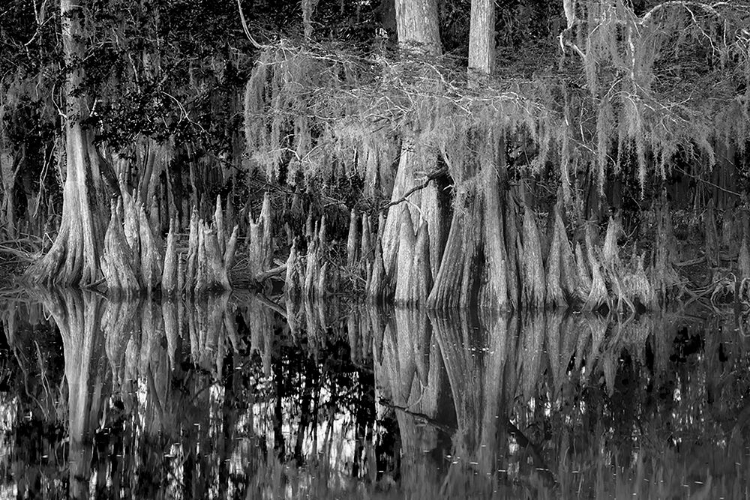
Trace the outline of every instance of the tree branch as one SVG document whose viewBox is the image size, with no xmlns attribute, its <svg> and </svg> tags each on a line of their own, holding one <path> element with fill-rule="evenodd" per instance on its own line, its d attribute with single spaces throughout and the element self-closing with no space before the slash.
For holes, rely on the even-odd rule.
<svg viewBox="0 0 750 500">
<path fill-rule="evenodd" d="M 650 21 L 654 14 L 661 10 L 663 10 L 673 6 L 680 6 L 686 9 L 693 7 L 701 9 L 708 13 L 717 17 L 721 17 L 716 10 L 717 7 L 728 6 L 730 2 L 719 2 L 712 4 L 708 4 L 701 2 L 678 0 L 671 0 L 655 6 L 651 10 L 644 14 L 638 24 L 644 25 Z"/>
<path fill-rule="evenodd" d="M 392 201 L 383 207 L 380 211 L 385 211 L 392 207 L 400 204 L 406 201 L 409 196 L 415 192 L 425 188 L 428 186 L 430 182 L 443 175 L 447 172 L 447 168 L 442 168 L 428 175 L 424 181 L 420 184 L 412 188 L 405 193 L 403 197 L 397 200 Z"/>
<path fill-rule="evenodd" d="M 257 49 L 262 49 L 263 47 L 254 39 L 250 33 L 244 14 L 241 3 L 241 0 L 237 0 L 237 4 L 244 33 L 253 46 Z"/>
</svg>

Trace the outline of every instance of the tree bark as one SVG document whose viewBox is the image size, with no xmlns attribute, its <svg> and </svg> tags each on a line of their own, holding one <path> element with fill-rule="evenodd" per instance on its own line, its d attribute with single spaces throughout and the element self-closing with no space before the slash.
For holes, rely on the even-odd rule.
<svg viewBox="0 0 750 500">
<path fill-rule="evenodd" d="M 25 146 L 22 146 L 20 151 L 13 153 L 9 151 L 10 145 L 5 142 L 4 137 L 0 136 L 0 141 L 2 149 L 0 149 L 0 177 L 3 197 L 0 211 L 4 216 L 0 223 L 4 224 L 6 234 L 11 238 L 17 237 L 15 196 L 14 193 L 17 176 L 21 167 L 25 162 Z"/>
<path fill-rule="evenodd" d="M 358 260 L 358 237 L 357 226 L 358 218 L 356 212 L 352 209 L 350 213 L 350 220 L 347 241 L 347 267 L 352 270 Z"/>
<path fill-rule="evenodd" d="M 468 187 L 458 194 L 450 229 L 439 271 L 428 300 L 428 307 L 432 309 L 444 309 L 468 307 L 475 298 L 475 286 L 478 275 L 476 267 L 477 252 L 482 242 L 482 233 L 481 216 L 474 187 Z"/>
<path fill-rule="evenodd" d="M 495 0 L 473 0 L 471 6 L 471 12 L 469 50 L 469 69 L 475 71 L 480 74 L 491 74 L 494 69 L 495 55 Z"/>
<path fill-rule="evenodd" d="M 509 191 L 506 196 L 507 204 L 504 218 L 505 226 L 505 247 L 507 251 L 507 285 L 509 300 L 510 304 L 514 310 L 519 311 L 520 294 L 518 246 L 517 208 L 514 199 Z"/>
<path fill-rule="evenodd" d="M 564 231 L 559 231 L 558 226 L 562 224 L 561 217 L 559 212 L 560 208 L 557 205 L 554 210 L 554 215 L 550 214 L 553 219 L 552 234 L 552 239 L 546 265 L 546 305 L 553 308 L 558 307 L 564 308 L 567 307 L 567 302 L 561 286 L 562 254 L 563 245 L 568 245 L 567 239 Z M 569 245 L 568 252 L 570 252 Z"/>
<path fill-rule="evenodd" d="M 93 144 L 93 131 L 83 125 L 90 113 L 90 97 L 79 90 L 85 87 L 85 71 L 79 63 L 86 57 L 86 43 L 90 38 L 85 21 L 88 10 L 83 1 L 60 0 L 62 36 L 65 63 L 68 70 L 66 84 L 66 113 L 65 122 L 66 144 L 66 176 L 63 195 L 63 209 L 61 225 L 57 239 L 48 253 L 27 271 L 26 277 L 29 281 L 49 285 L 91 285 L 98 281 L 100 276 L 100 253 L 103 242 L 103 222 L 101 217 L 106 215 L 108 207 L 104 201 L 98 155 Z"/>
<path fill-rule="evenodd" d="M 178 257 L 176 247 L 176 219 L 170 220 L 170 227 L 167 239 L 164 261 L 163 272 L 161 282 L 163 294 L 168 295 L 174 294 L 177 287 Z"/>
<path fill-rule="evenodd" d="M 133 253 L 127 243 L 122 227 L 120 212 L 113 203 L 111 210 L 111 219 L 106 234 L 101 266 L 107 285 L 110 296 L 121 296 L 130 297 L 139 294 L 141 289 L 139 279 L 140 269 L 133 265 Z"/>
<path fill-rule="evenodd" d="M 410 274 L 412 270 L 412 265 L 414 257 L 414 250 L 416 239 L 409 210 L 406 206 L 402 206 L 401 215 L 399 249 L 396 259 L 396 284 L 394 301 L 397 306 L 407 306 L 410 295 L 409 290 Z"/>
<path fill-rule="evenodd" d="M 485 194 L 484 199 L 483 228 L 484 248 L 486 272 L 486 281 L 481 295 L 480 307 L 492 310 L 505 310 L 509 308 L 507 273 L 508 272 L 507 253 L 505 247 L 504 225 L 500 194 L 501 187 L 498 176 L 494 169 L 487 165 L 483 172 Z"/>
<path fill-rule="evenodd" d="M 438 21 L 438 9 L 436 0 L 396 0 L 397 32 L 399 43 L 402 47 L 413 47 L 432 55 L 438 55 L 441 51 Z"/>
<path fill-rule="evenodd" d="M 438 21 L 437 0 L 396 0 L 397 32 L 400 46 L 405 49 L 415 50 L 430 55 L 440 55 L 441 49 Z M 445 236 L 439 202 L 440 196 L 433 181 L 409 198 L 413 228 L 420 225 L 420 215 L 416 207 L 421 207 L 421 215 L 427 223 L 433 275 L 437 273 L 437 266 L 440 261 L 438 256 L 442 251 Z M 420 171 L 428 174 L 437 170 L 437 157 L 434 152 L 420 151 L 420 146 L 413 138 L 403 138 L 401 156 L 391 197 L 392 202 L 399 200 L 416 185 L 415 174 Z M 394 277 L 389 271 L 395 268 L 394 264 L 400 232 L 400 206 L 390 207 L 382 232 L 382 256 L 387 278 L 383 283 L 392 282 Z"/>
<path fill-rule="evenodd" d="M 433 284 L 430 259 L 429 238 L 427 223 L 423 222 L 420 226 L 417 232 L 414 248 L 414 254 L 409 281 L 409 296 L 407 300 L 408 304 L 420 306 L 426 304 L 430 292 Z"/>
<path fill-rule="evenodd" d="M 544 308 L 546 291 L 545 286 L 546 281 L 545 279 L 544 268 L 542 260 L 540 240 L 538 230 L 532 210 L 528 205 L 524 210 L 523 235 L 522 278 L 523 276 L 522 289 L 523 305 L 539 310 Z"/>
</svg>

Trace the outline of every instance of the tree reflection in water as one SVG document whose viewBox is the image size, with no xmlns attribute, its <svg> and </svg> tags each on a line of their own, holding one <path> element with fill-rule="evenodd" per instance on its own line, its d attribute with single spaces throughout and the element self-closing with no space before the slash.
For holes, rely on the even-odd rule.
<svg viewBox="0 0 750 500">
<path fill-rule="evenodd" d="M 193 302 L 109 302 L 94 293 L 54 290 L 37 292 L 34 299 L 5 300 L 0 307 L 3 333 L 0 348 L 0 495 L 22 497 L 244 498 L 427 497 L 594 497 L 669 496 L 738 497 L 748 488 L 749 359 L 743 317 L 689 317 L 684 311 L 624 319 L 557 313 L 518 316 L 472 312 L 437 313 L 410 309 L 383 310 L 328 302 L 278 305 L 260 295 L 242 294 L 212 296 Z"/>
</svg>

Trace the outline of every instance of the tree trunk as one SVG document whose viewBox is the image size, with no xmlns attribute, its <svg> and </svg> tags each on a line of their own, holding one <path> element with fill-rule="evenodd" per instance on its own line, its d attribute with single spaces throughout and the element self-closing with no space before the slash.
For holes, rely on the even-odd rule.
<svg viewBox="0 0 750 500">
<path fill-rule="evenodd" d="M 404 306 L 408 304 L 410 275 L 414 258 L 414 251 L 416 239 L 409 210 L 406 206 L 402 206 L 401 215 L 399 249 L 396 259 L 396 283 L 394 300 L 396 305 Z"/>
<path fill-rule="evenodd" d="M 564 308 L 567 307 L 567 302 L 561 286 L 562 254 L 563 245 L 568 245 L 567 239 L 565 233 L 558 230 L 558 225 L 562 225 L 561 217 L 559 213 L 559 205 L 554 208 L 554 215 L 550 214 L 550 218 L 553 218 L 552 233 L 552 239 L 546 265 L 546 286 L 547 290 L 546 297 L 546 305 L 553 308 L 558 307 Z M 568 252 L 570 252 L 569 245 Z"/>
<path fill-rule="evenodd" d="M 439 271 L 428 300 L 428 307 L 432 309 L 446 309 L 460 307 L 468 307 L 475 297 L 474 290 L 475 280 L 478 275 L 475 267 L 478 247 L 480 249 L 482 233 L 481 216 L 476 198 L 475 189 L 470 186 L 458 194 L 451 226 Z"/>
<path fill-rule="evenodd" d="M 414 249 L 414 254 L 409 281 L 409 296 L 407 300 L 408 304 L 421 306 L 425 305 L 429 296 L 433 283 L 430 259 L 429 238 L 427 223 L 423 222 L 418 229 Z"/>
<path fill-rule="evenodd" d="M 441 51 L 439 34 L 437 0 L 396 0 L 397 31 L 400 47 L 419 51 L 432 55 L 439 55 Z M 401 156 L 391 197 L 392 201 L 400 200 L 407 192 L 416 186 L 415 172 L 419 171 L 430 173 L 437 170 L 437 158 L 434 152 L 420 151 L 419 145 L 412 139 L 403 138 Z M 414 194 L 409 200 L 416 207 L 421 205 L 421 213 L 428 224 L 430 256 L 434 274 L 440 261 L 435 255 L 442 251 L 444 234 L 438 192 L 433 181 L 418 193 Z M 394 263 L 400 230 L 400 207 L 394 206 L 389 209 L 381 239 L 383 264 L 386 271 L 395 268 Z M 418 211 L 410 206 L 413 227 L 418 227 L 420 223 Z M 389 273 L 388 280 L 392 280 L 393 276 Z"/>
<path fill-rule="evenodd" d="M 469 48 L 469 69 L 481 74 L 491 74 L 494 69 L 495 53 L 495 0 L 473 0 L 471 6 L 471 16 Z"/>
<path fill-rule="evenodd" d="M 436 0 L 396 0 L 397 31 L 399 43 L 402 47 L 412 47 L 433 55 L 441 53 L 438 19 L 438 8 Z"/>
<path fill-rule="evenodd" d="M 500 279 L 506 279 L 502 263 L 505 253 L 499 247 L 499 238 L 502 233 L 487 231 L 485 226 L 499 219 L 499 202 L 489 208 L 496 214 L 491 214 L 483 207 L 480 183 L 474 179 L 480 175 L 480 169 L 486 170 L 488 176 L 496 175 L 495 168 L 503 169 L 502 161 L 495 165 L 496 158 L 502 160 L 504 152 L 493 147 L 495 136 L 490 132 L 487 138 L 490 145 L 483 153 L 484 160 L 479 166 L 460 166 L 450 172 L 459 191 L 457 196 L 449 234 L 432 291 L 428 300 L 428 307 L 440 309 L 456 307 L 468 307 L 475 303 L 479 281 L 484 263 L 479 261 L 484 248 L 485 258 L 494 259 L 489 261 L 493 281 L 496 285 Z M 472 4 L 469 65 L 471 69 L 487 76 L 491 71 L 494 52 L 494 2 L 484 1 Z M 503 290 L 495 286 L 495 299 L 504 304 L 505 298 L 499 297 L 498 290 Z M 497 191 L 498 184 L 496 180 L 484 189 Z M 492 239 L 487 247 L 484 239 L 485 233 Z M 483 223 L 486 214 L 495 219 Z M 488 251 L 497 255 L 487 255 Z"/>
<path fill-rule="evenodd" d="M 140 269 L 133 266 L 133 254 L 127 242 L 122 227 L 122 221 L 120 215 L 121 209 L 117 209 L 113 201 L 111 212 L 111 219 L 105 237 L 105 241 L 101 265 L 110 296 L 121 296 L 130 297 L 140 293 L 141 287 L 139 281 Z"/>
<path fill-rule="evenodd" d="M 352 209 L 350 213 L 350 221 L 347 242 L 347 267 L 352 271 L 358 260 L 358 233 L 357 228 L 358 218 L 356 212 Z"/>
<path fill-rule="evenodd" d="M 505 247 L 507 251 L 507 262 L 508 266 L 506 275 L 509 300 L 510 304 L 514 310 L 518 311 L 520 296 L 518 245 L 517 211 L 515 201 L 508 191 L 507 196 L 506 210 L 504 215 L 505 229 Z"/>
<path fill-rule="evenodd" d="M 25 147 L 22 147 L 20 152 L 12 153 L 4 150 L 0 150 L 0 177 L 3 197 L 1 210 L 3 217 L 0 224 L 4 224 L 6 234 L 11 238 L 17 237 L 15 197 L 14 193 L 17 176 L 25 160 Z M 3 143 L 7 142 L 3 140 Z"/>
<path fill-rule="evenodd" d="M 523 239 L 522 274 L 523 279 L 522 286 L 523 305 L 539 310 L 544 308 L 545 302 L 545 279 L 544 268 L 542 260 L 540 240 L 538 230 L 532 210 L 528 205 L 524 210 Z"/>
<path fill-rule="evenodd" d="M 163 272 L 161 282 L 163 295 L 173 295 L 177 287 L 178 257 L 176 247 L 176 219 L 170 220 L 170 227 L 167 239 L 164 261 Z"/>
<path fill-rule="evenodd" d="M 479 305 L 484 308 L 490 309 L 505 310 L 509 309 L 507 278 L 508 267 L 507 262 L 507 253 L 505 247 L 504 225 L 501 202 L 501 188 L 498 176 L 494 168 L 487 166 L 483 172 L 485 193 L 484 198 L 483 229 L 484 247 L 486 274 L 486 280 L 482 294 L 483 299 Z"/>
<path fill-rule="evenodd" d="M 585 236 L 588 261 L 591 267 L 592 277 L 591 289 L 588 297 L 583 306 L 583 310 L 592 311 L 597 309 L 604 304 L 610 305 L 609 298 L 599 259 L 596 254 L 596 249 L 594 246 L 592 232 L 592 224 L 588 223 L 586 227 L 586 234 Z"/>
<path fill-rule="evenodd" d="M 57 238 L 47 255 L 27 270 L 26 277 L 29 281 L 49 285 L 55 284 L 87 286 L 96 283 L 100 276 L 100 252 L 103 242 L 103 225 L 101 217 L 105 215 L 108 207 L 104 199 L 99 168 L 99 158 L 93 143 L 93 132 L 84 125 L 90 111 L 90 98 L 84 93 L 80 94 L 80 89 L 85 87 L 85 70 L 78 64 L 85 56 L 86 42 L 90 37 L 85 24 L 85 18 L 89 10 L 75 0 L 61 0 L 62 39 L 66 66 L 72 68 L 66 78 L 66 117 L 65 122 L 66 144 L 66 176 L 63 195 L 63 209 L 61 225 Z"/>
</svg>

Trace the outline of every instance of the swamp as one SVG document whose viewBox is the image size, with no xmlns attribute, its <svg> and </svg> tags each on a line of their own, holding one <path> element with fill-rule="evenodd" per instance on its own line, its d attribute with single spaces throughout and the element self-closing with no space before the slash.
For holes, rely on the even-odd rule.
<svg viewBox="0 0 750 500">
<path fill-rule="evenodd" d="M 0 7 L 0 492 L 1 498 L 428 498 L 746 498 L 750 489 L 750 36 L 750 2 L 666 0 L 5 0 Z"/>
</svg>

